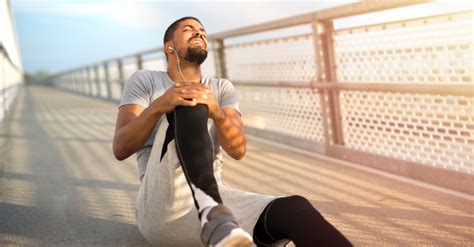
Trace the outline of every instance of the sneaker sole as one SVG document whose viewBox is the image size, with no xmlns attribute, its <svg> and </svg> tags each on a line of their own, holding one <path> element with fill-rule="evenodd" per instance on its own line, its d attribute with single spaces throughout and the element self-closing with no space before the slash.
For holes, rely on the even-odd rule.
<svg viewBox="0 0 474 247">
<path fill-rule="evenodd" d="M 229 235 L 220 241 L 221 242 L 214 246 L 217 247 L 252 247 L 253 243 L 252 239 L 249 234 L 242 229 L 241 228 L 237 228 L 232 231 Z"/>
</svg>

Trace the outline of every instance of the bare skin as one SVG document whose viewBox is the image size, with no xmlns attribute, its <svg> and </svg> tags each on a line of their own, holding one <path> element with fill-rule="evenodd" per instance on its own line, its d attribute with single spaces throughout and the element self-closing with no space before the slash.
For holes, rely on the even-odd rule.
<svg viewBox="0 0 474 247">
<path fill-rule="evenodd" d="M 158 120 L 165 114 L 171 112 L 178 106 L 194 106 L 199 103 L 208 105 L 209 111 L 209 116 L 213 121 L 217 131 L 218 140 L 225 152 L 235 159 L 239 160 L 244 157 L 246 150 L 246 138 L 240 114 L 234 108 L 221 108 L 212 93 L 208 87 L 200 83 L 201 77 L 200 65 L 187 62 L 187 61 L 180 57 L 180 63 L 184 77 L 189 81 L 184 83 L 178 68 L 176 54 L 168 47 L 173 47 L 179 55 L 185 55 L 189 46 L 196 46 L 207 50 L 208 45 L 205 31 L 200 23 L 192 19 L 188 19 L 181 22 L 175 32 L 172 40 L 166 43 L 164 47 L 168 57 L 168 65 L 167 72 L 169 76 L 175 83 L 162 95 L 155 100 L 146 108 L 136 104 L 123 105 L 119 109 L 113 143 L 113 150 L 115 157 L 119 160 L 124 160 L 143 147 L 153 130 Z M 202 44 L 194 44 L 197 39 Z"/>
</svg>

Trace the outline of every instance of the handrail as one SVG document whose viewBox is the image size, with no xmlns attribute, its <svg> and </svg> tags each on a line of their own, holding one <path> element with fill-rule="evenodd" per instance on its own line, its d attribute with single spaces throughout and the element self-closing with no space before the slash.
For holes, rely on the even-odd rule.
<svg viewBox="0 0 474 247">
<path fill-rule="evenodd" d="M 222 39 L 272 30 L 295 26 L 305 24 L 311 24 L 312 21 L 326 21 L 334 19 L 358 15 L 381 10 L 414 5 L 424 3 L 432 2 L 434 0 L 414 0 L 410 1 L 402 0 L 380 1 L 367 0 L 363 1 L 336 7 L 312 12 L 300 15 L 267 22 L 213 34 L 208 36 L 209 41 Z M 158 52 L 163 51 L 163 46 L 149 49 L 143 51 L 107 59 L 91 64 L 86 65 L 57 73 L 56 75 L 59 75 L 96 65 L 114 61 L 132 58 Z"/>
<path fill-rule="evenodd" d="M 213 72 L 216 77 L 229 78 L 243 96 L 242 109 L 249 121 L 247 126 L 265 137 L 315 152 L 308 141 L 320 147 L 319 151 L 331 157 L 353 161 L 373 167 L 373 157 L 382 160 L 381 168 L 406 176 L 406 160 L 421 166 L 431 162 L 435 168 L 455 170 L 466 174 L 465 164 L 471 163 L 468 146 L 471 142 L 473 124 L 469 114 L 471 100 L 474 96 L 474 86 L 470 69 L 465 63 L 468 59 L 464 54 L 473 50 L 464 34 L 467 28 L 465 10 L 446 14 L 347 28 L 335 29 L 333 20 L 383 10 L 429 2 L 425 0 L 399 0 L 389 1 L 367 0 L 364 1 L 210 35 L 209 40 L 212 45 Z M 50 83 L 64 89 L 116 102 L 121 98 L 120 89 L 124 90 L 127 76 L 136 69 L 147 68 L 146 59 L 164 63 L 163 47 L 159 47 L 111 59 L 58 74 L 48 79 Z M 443 56 L 434 56 L 435 62 L 444 59 L 444 54 L 454 55 L 456 62 L 446 61 L 450 70 L 446 73 L 440 69 L 444 64 L 431 66 L 434 71 L 419 69 L 414 77 L 406 67 L 418 66 L 418 61 L 393 70 L 396 74 L 402 73 L 408 76 L 389 76 L 389 82 L 379 76 L 384 70 L 370 70 L 368 75 L 352 77 L 352 70 L 359 68 L 351 63 L 366 62 L 358 57 L 377 56 L 374 51 L 384 47 L 375 46 L 365 53 L 336 49 L 352 44 L 343 42 L 358 39 L 357 35 L 361 33 L 363 44 L 371 45 L 382 37 L 389 40 L 392 30 L 404 29 L 402 42 L 412 40 L 411 33 L 420 30 L 421 40 L 431 41 L 421 49 L 410 42 L 390 46 L 383 58 L 394 56 L 396 62 L 405 61 L 415 52 L 441 51 Z M 240 63 L 228 63 L 228 59 L 240 52 L 229 48 L 240 46 L 244 50 L 249 43 L 250 51 L 262 42 L 270 44 L 264 47 L 264 53 L 272 53 L 270 46 L 274 44 L 279 45 L 282 39 L 291 44 L 294 40 L 301 41 L 309 58 L 293 63 L 297 56 L 285 58 L 285 66 L 293 66 L 297 69 L 303 68 L 303 74 L 289 75 L 286 69 L 274 74 L 281 64 L 273 70 L 266 70 L 268 64 L 265 59 L 247 61 L 242 67 Z M 312 27 L 311 33 L 232 44 L 224 43 L 229 38 L 294 26 L 302 24 Z M 462 37 L 458 42 L 448 43 L 443 37 L 433 45 L 431 36 L 426 35 L 437 22 L 444 23 Z M 375 108 L 385 108 L 387 101 L 396 112 L 396 116 L 386 116 L 382 114 L 372 114 Z M 446 187 L 446 183 L 430 180 L 431 174 L 427 173 L 423 179 Z M 372 41 L 369 32 L 380 30 L 388 32 L 387 38 L 383 33 L 377 33 Z M 111 66 L 115 66 L 114 73 L 118 73 L 118 79 L 110 79 Z M 418 125 L 414 127 L 412 115 L 421 116 Z M 128 67 L 122 66 L 125 60 L 136 65 Z M 425 54 L 417 53 L 413 56 L 425 60 Z M 253 76 L 260 69 L 264 72 L 262 76 Z M 407 140 L 411 143 L 419 143 L 414 146 L 403 144 Z M 375 148 L 371 140 L 376 140 L 379 147 Z M 425 149 L 426 145 L 437 146 L 432 149 Z M 459 60 L 460 67 L 457 62 L 458 53 L 462 53 Z M 343 156 L 338 150 L 345 147 Z M 404 30 L 411 36 L 407 40 Z M 405 44 L 413 48 L 405 50 Z M 388 154 L 381 149 L 391 150 Z"/>
<path fill-rule="evenodd" d="M 369 0 L 336 7 L 313 12 L 301 15 L 286 18 L 274 21 L 270 21 L 265 23 L 240 28 L 211 35 L 209 35 L 209 39 L 220 39 L 243 35 L 248 35 L 254 33 L 267 31 L 275 29 L 279 29 L 299 25 L 311 23 L 313 21 L 326 21 L 334 19 L 358 15 L 390 8 L 394 8 L 419 4 L 421 3 L 432 2 L 431 0 L 418 0 L 408 1 L 404 0 L 384 1 L 371 1 Z"/>
<path fill-rule="evenodd" d="M 262 82 L 240 81 L 233 80 L 233 84 L 237 86 L 277 87 L 302 88 L 321 90 L 337 91 L 340 90 L 365 91 L 377 91 L 382 92 L 403 93 L 420 94 L 443 95 L 456 95 L 470 97 L 474 97 L 474 84 L 455 84 L 451 83 L 429 84 L 413 83 L 414 84 L 406 83 L 391 83 L 375 82 L 367 83 L 339 82 L 335 83 L 329 82 L 320 82 L 311 84 L 307 82 L 266 82 L 268 83 Z"/>
<path fill-rule="evenodd" d="M 416 17 L 414 18 L 404 19 L 402 20 L 392 21 L 380 23 L 371 24 L 367 25 L 350 27 L 346 28 L 343 28 L 335 30 L 336 33 L 338 33 L 363 29 L 370 29 L 375 27 L 384 26 L 389 26 L 393 25 L 398 24 L 413 22 L 424 20 L 428 17 Z M 470 9 L 471 10 L 464 10 L 446 13 L 428 16 L 432 19 L 435 18 L 451 17 L 449 16 L 464 14 L 473 14 L 474 10 Z"/>
</svg>

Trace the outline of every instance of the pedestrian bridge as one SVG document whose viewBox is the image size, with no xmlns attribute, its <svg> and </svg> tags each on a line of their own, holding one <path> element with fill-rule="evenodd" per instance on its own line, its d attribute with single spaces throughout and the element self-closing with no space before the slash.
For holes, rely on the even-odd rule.
<svg viewBox="0 0 474 247">
<path fill-rule="evenodd" d="M 416 245 L 471 246 L 474 240 L 474 188 L 473 183 L 474 161 L 474 111 L 472 11 L 464 11 L 420 18 L 339 29 L 333 24 L 339 19 L 418 3 L 425 1 L 380 3 L 358 3 L 212 35 L 209 57 L 202 70 L 208 75 L 230 78 L 241 96 L 241 109 L 249 138 L 247 156 L 239 162 L 225 156 L 224 182 L 241 189 L 272 195 L 300 194 L 308 198 L 318 210 L 357 246 L 395 246 Z M 23 86 L 18 78 L 20 73 L 2 49 L 2 124 L 0 130 L 0 245 L 147 245 L 137 228 L 134 213 L 134 202 L 139 184 L 134 157 L 121 162 L 114 159 L 111 148 L 118 102 L 124 83 L 138 69 L 162 70 L 166 67 L 161 47 L 153 50 L 112 59 L 58 74 L 39 85 Z M 256 37 L 262 33 L 285 33 L 296 26 L 307 26 L 309 33 L 266 39 Z"/>
</svg>

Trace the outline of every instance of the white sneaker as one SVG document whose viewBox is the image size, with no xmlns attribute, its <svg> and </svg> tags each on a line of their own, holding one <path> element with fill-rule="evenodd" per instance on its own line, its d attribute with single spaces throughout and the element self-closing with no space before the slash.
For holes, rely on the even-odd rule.
<svg viewBox="0 0 474 247">
<path fill-rule="evenodd" d="M 205 246 L 228 247 L 249 247 L 253 246 L 252 237 L 248 233 L 238 226 L 232 213 L 225 205 L 219 204 L 211 209 L 207 215 L 207 221 L 204 225 L 201 232 L 201 239 Z"/>
</svg>

